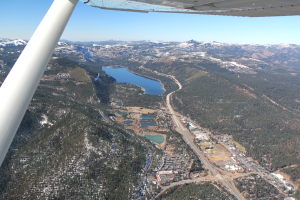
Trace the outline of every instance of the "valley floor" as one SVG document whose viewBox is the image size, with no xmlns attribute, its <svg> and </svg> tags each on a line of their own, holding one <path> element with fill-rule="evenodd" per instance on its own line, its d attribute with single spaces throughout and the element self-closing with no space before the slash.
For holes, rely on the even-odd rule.
<svg viewBox="0 0 300 200">
<path fill-rule="evenodd" d="M 265 199 L 283 199 L 288 197 L 292 190 L 296 187 L 288 180 L 275 173 L 272 173 L 262 167 L 253 159 L 246 156 L 246 149 L 238 143 L 229 135 L 214 135 L 207 129 L 200 126 L 192 120 L 175 111 L 172 102 L 172 95 L 183 88 L 182 84 L 173 76 L 149 70 L 141 66 L 140 69 L 162 76 L 169 78 L 178 85 L 178 89 L 167 94 L 165 104 L 158 108 L 151 109 L 142 107 L 128 107 L 121 104 L 122 99 L 115 99 L 112 104 L 116 113 L 112 119 L 123 125 L 134 134 L 144 137 L 148 135 L 159 135 L 165 139 L 162 143 L 153 142 L 157 148 L 164 152 L 163 163 L 160 167 L 146 174 L 147 178 L 145 182 L 145 191 L 152 195 L 156 193 L 156 198 L 161 198 L 166 193 L 174 188 L 188 184 L 201 184 L 207 182 L 214 183 L 218 183 L 222 189 L 229 191 L 228 196 L 233 199 L 261 199 L 247 185 L 254 179 L 253 184 L 259 184 L 261 181 L 265 183 L 265 188 L 258 188 L 261 192 Z M 166 133 L 175 131 L 180 134 L 184 142 L 193 152 L 195 156 L 191 161 L 185 154 L 181 152 L 174 157 L 173 147 L 171 139 L 173 133 Z M 194 172 L 191 170 L 195 157 L 200 161 L 204 171 Z M 143 126 L 144 121 L 154 122 L 148 126 Z M 160 190 L 153 190 L 155 184 Z M 179 164 L 180 162 L 189 164 L 185 165 Z M 149 165 L 149 169 L 154 166 Z"/>
</svg>

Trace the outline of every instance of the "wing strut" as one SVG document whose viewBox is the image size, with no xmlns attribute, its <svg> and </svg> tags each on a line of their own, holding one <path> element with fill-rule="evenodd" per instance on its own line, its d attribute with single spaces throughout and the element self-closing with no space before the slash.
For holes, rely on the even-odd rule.
<svg viewBox="0 0 300 200">
<path fill-rule="evenodd" d="M 1 166 L 25 113 L 28 107 L 51 56 L 57 43 L 60 38 L 67 23 L 78 1 L 79 0 L 54 0 L 54 1 L 47 13 L 33 35 L 25 48 L 8 75 L 0 88 L 0 166 Z"/>
</svg>

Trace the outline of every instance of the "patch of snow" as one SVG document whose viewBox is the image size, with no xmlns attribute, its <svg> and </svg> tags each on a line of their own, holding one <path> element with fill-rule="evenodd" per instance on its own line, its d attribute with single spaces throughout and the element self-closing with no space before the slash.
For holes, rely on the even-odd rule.
<svg viewBox="0 0 300 200">
<path fill-rule="evenodd" d="M 225 164 L 225 169 L 227 169 L 229 171 L 236 171 L 240 170 L 240 167 L 236 165 L 233 164 L 229 165 L 231 164 L 227 164 L 226 166 Z"/>
<path fill-rule="evenodd" d="M 284 177 L 284 176 L 278 173 L 270 173 L 283 183 L 287 190 L 292 190 L 293 188 L 293 186 L 287 182 L 287 181 Z"/>
<path fill-rule="evenodd" d="M 290 48 L 292 46 L 289 44 L 282 43 L 277 45 L 277 46 L 281 48 Z"/>
<path fill-rule="evenodd" d="M 85 133 L 84 136 L 84 143 L 86 150 L 87 148 L 88 155 L 87 155 L 89 158 L 90 154 L 91 151 L 99 155 L 102 155 L 102 152 L 96 148 L 91 144 L 89 142 L 87 133 Z"/>
<path fill-rule="evenodd" d="M 50 195 L 52 190 L 47 186 L 43 189 L 43 193 L 47 196 Z"/>
<path fill-rule="evenodd" d="M 94 47 L 100 47 L 102 45 L 96 44 L 91 45 Z"/>
<path fill-rule="evenodd" d="M 230 65 L 233 65 L 238 67 L 241 68 L 248 69 L 248 67 L 244 65 L 240 64 L 236 62 L 224 62 L 227 63 Z"/>
<path fill-rule="evenodd" d="M 200 43 L 202 44 L 200 45 L 202 45 L 206 47 L 219 47 L 228 45 L 229 44 L 213 41 L 204 41 Z"/>
<path fill-rule="evenodd" d="M 293 197 L 287 197 L 285 198 L 283 199 L 285 200 L 297 200 Z"/>
<path fill-rule="evenodd" d="M 276 173 L 271 173 L 279 179 L 282 180 L 284 180 L 284 179 L 283 175 Z"/>
<path fill-rule="evenodd" d="M 181 43 L 177 45 L 177 47 L 182 48 L 186 48 L 191 46 L 194 44 L 183 42 L 185 43 Z"/>
<path fill-rule="evenodd" d="M 68 44 L 64 42 L 58 42 L 58 46 L 67 46 Z"/>
<path fill-rule="evenodd" d="M 2 40 L 4 41 L 0 42 L 0 46 L 6 47 L 7 46 L 22 46 L 27 44 L 27 42 L 23 40 L 19 39 L 15 40 Z"/>
<path fill-rule="evenodd" d="M 53 126 L 53 122 L 52 124 L 48 119 L 48 117 L 44 114 L 43 113 L 42 118 L 43 118 L 41 122 L 40 120 L 40 124 L 43 126 L 48 125 L 49 126 Z"/>
<path fill-rule="evenodd" d="M 204 58 L 209 60 L 220 64 L 221 66 L 221 67 L 233 72 L 248 73 L 254 73 L 254 71 L 249 67 L 245 65 L 238 63 L 234 61 L 222 61 L 221 59 L 217 58 L 215 58 L 206 54 L 205 52 L 199 52 L 198 55 Z"/>
<path fill-rule="evenodd" d="M 151 41 L 149 42 L 156 44 L 160 44 L 164 42 L 160 41 L 157 41 L 153 40 L 155 41 Z"/>
</svg>

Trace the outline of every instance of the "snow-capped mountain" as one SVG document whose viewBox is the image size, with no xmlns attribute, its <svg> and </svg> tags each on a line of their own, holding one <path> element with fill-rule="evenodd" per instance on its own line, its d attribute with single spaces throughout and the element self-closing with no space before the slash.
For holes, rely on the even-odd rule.
<svg viewBox="0 0 300 200">
<path fill-rule="evenodd" d="M 0 39 L 0 47 L 15 46 L 24 46 L 28 43 L 24 40 L 18 39 L 14 40 L 6 39 Z"/>
<path fill-rule="evenodd" d="M 79 61 L 83 63 L 88 62 L 93 62 L 99 59 L 104 60 L 110 60 L 116 58 L 121 59 L 125 59 L 143 63 L 158 60 L 170 61 L 178 60 L 178 61 L 187 59 L 191 60 L 196 59 L 216 64 L 222 68 L 235 73 L 242 73 L 253 74 L 259 71 L 264 70 L 276 69 L 283 66 L 292 73 L 299 70 L 300 62 L 299 56 L 300 54 L 300 46 L 292 44 L 263 45 L 247 44 L 234 44 L 222 43 L 214 41 L 201 41 L 189 40 L 191 41 L 179 42 L 143 41 L 124 41 L 82 42 L 59 41 L 52 56 L 57 57 L 64 56 Z M 10 55 L 14 53 L 19 54 L 22 48 L 27 42 L 20 39 L 13 40 L 7 39 L 0 39 L 0 51 Z M 17 47 L 14 51 L 12 47 Z"/>
</svg>

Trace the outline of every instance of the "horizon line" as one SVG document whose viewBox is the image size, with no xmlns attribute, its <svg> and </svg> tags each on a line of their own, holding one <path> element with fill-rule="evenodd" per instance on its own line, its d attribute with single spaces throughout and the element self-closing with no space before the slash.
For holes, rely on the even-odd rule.
<svg viewBox="0 0 300 200">
<path fill-rule="evenodd" d="M 178 43 L 184 43 L 188 42 L 193 41 L 201 43 L 216 43 L 232 45 L 257 45 L 266 46 L 275 45 L 273 46 L 280 45 L 293 45 L 300 46 L 300 42 L 299 44 L 295 43 L 241 43 L 235 42 L 237 43 L 229 42 L 222 42 L 214 40 L 206 40 L 208 41 L 201 40 L 197 40 L 193 39 L 181 41 L 179 40 L 146 40 L 148 39 L 142 40 L 144 39 L 138 40 L 116 40 L 112 39 L 102 40 L 71 40 L 62 38 L 62 39 L 59 40 L 59 42 L 63 42 L 82 43 L 88 43 L 107 42 L 140 42 L 165 43 L 173 43 L 171 42 Z M 15 38 L 0 37 L 1 40 L 19 40 L 28 41 L 31 39 Z"/>
</svg>

